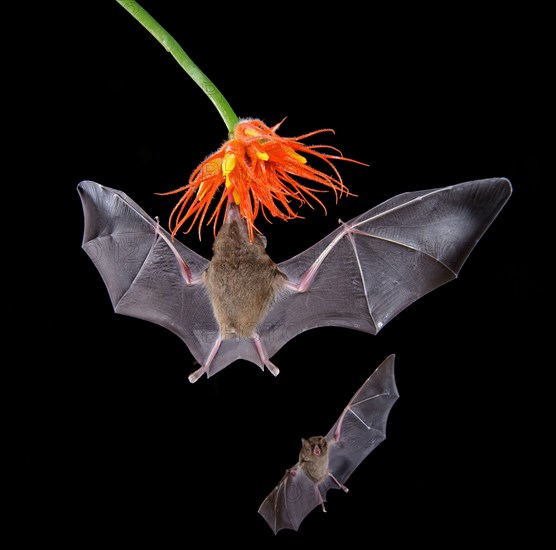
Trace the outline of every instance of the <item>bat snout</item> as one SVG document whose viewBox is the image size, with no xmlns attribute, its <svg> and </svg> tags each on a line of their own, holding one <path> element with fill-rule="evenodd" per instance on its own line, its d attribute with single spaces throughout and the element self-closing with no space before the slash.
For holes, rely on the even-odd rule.
<svg viewBox="0 0 556 550">
<path fill-rule="evenodd" d="M 226 212 L 225 218 L 226 222 L 230 222 L 234 221 L 241 222 L 242 218 L 239 208 L 236 204 L 232 202 L 228 202 Z"/>
</svg>

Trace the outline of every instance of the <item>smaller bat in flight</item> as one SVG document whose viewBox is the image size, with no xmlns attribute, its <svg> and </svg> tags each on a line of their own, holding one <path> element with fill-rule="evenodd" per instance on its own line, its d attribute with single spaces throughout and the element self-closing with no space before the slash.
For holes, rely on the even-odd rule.
<svg viewBox="0 0 556 550">
<path fill-rule="evenodd" d="M 287 470 L 280 482 L 261 504 L 259 511 L 275 534 L 282 529 L 297 530 L 304 519 L 315 507 L 320 506 L 326 512 L 324 504 L 328 489 L 342 489 L 348 491 L 344 484 L 357 467 L 386 437 L 386 425 L 389 414 L 399 396 L 394 377 L 394 355 L 389 355 L 366 381 L 353 397 L 326 436 L 315 436 L 302 440 L 302 446 L 297 464 Z"/>
</svg>

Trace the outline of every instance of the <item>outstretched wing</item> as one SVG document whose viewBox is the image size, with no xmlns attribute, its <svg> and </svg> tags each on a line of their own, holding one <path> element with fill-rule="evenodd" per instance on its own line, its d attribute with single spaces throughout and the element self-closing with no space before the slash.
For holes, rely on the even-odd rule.
<svg viewBox="0 0 556 550">
<path fill-rule="evenodd" d="M 177 241 L 173 241 L 170 235 L 166 232 L 135 203 L 126 194 L 90 181 L 83 181 L 78 186 L 84 212 L 85 221 L 83 248 L 98 269 L 107 287 L 114 310 L 118 313 L 154 322 L 176 333 L 186 344 L 194 357 L 200 364 L 204 364 L 219 334 L 207 290 L 199 278 L 208 266 L 208 261 Z"/>
<path fill-rule="evenodd" d="M 297 530 L 305 517 L 316 507 L 320 505 L 321 501 L 318 492 L 318 487 L 304 472 L 301 468 L 293 467 L 287 471 L 279 483 L 265 499 L 261 505 L 258 511 L 265 519 L 275 534 L 282 529 L 288 529 Z"/>
<path fill-rule="evenodd" d="M 175 240 L 124 193 L 89 181 L 81 182 L 78 187 L 85 215 L 83 247 L 103 277 L 116 312 L 156 323 L 179 335 L 208 376 L 215 374 L 236 360 L 245 359 L 262 367 L 272 365 L 269 360 L 287 341 L 306 330 L 320 326 L 341 326 L 375 334 L 392 318 L 415 300 L 455 277 L 471 251 L 511 195 L 511 186 L 508 180 L 500 178 L 469 182 L 445 188 L 399 195 L 343 225 L 311 248 L 278 266 L 289 281 L 257 328 L 256 339 L 221 340 L 209 295 L 201 276 L 209 261 Z"/>
<path fill-rule="evenodd" d="M 278 265 L 293 286 L 301 286 L 302 291 L 290 290 L 283 293 L 263 320 L 257 331 L 270 358 L 288 341 L 305 330 L 323 326 L 339 326 L 375 334 L 390 320 L 417 299 L 456 277 L 468 256 L 510 197 L 512 190 L 510 182 L 502 177 L 462 183 L 447 187 L 398 195 L 344 224 L 309 249 Z"/>
<path fill-rule="evenodd" d="M 399 397 L 394 375 L 395 356 L 390 354 L 365 382 L 351 400 L 338 420 L 328 433 L 327 438 L 329 445 L 329 470 L 332 475 L 328 477 L 318 486 L 324 500 L 328 489 L 339 488 L 338 482 L 343 485 L 358 466 L 386 437 L 386 426 L 388 417 L 393 406 Z"/>
</svg>

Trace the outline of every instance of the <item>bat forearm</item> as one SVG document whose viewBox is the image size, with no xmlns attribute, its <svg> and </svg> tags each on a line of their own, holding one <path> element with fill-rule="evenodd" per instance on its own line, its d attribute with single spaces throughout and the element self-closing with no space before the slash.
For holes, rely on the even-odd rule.
<svg viewBox="0 0 556 550">
<path fill-rule="evenodd" d="M 349 227 L 347 224 L 343 224 L 344 231 L 339 232 L 336 236 L 327 246 L 315 261 L 303 275 L 297 283 L 289 281 L 286 284 L 286 288 L 300 292 L 306 292 L 311 286 L 321 265 L 340 240 L 349 232 Z"/>
</svg>

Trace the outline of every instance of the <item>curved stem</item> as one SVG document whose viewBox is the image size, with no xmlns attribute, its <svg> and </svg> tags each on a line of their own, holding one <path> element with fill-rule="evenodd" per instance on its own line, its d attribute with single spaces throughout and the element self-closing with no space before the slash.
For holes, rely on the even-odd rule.
<svg viewBox="0 0 556 550">
<path fill-rule="evenodd" d="M 211 81 L 196 65 L 171 35 L 143 8 L 133 0 L 115 0 L 122 6 L 156 38 L 162 45 L 176 60 L 187 73 L 202 89 L 216 107 L 225 123 L 229 133 L 232 133 L 235 126 L 239 119 L 227 101 L 218 89 Z"/>
</svg>

